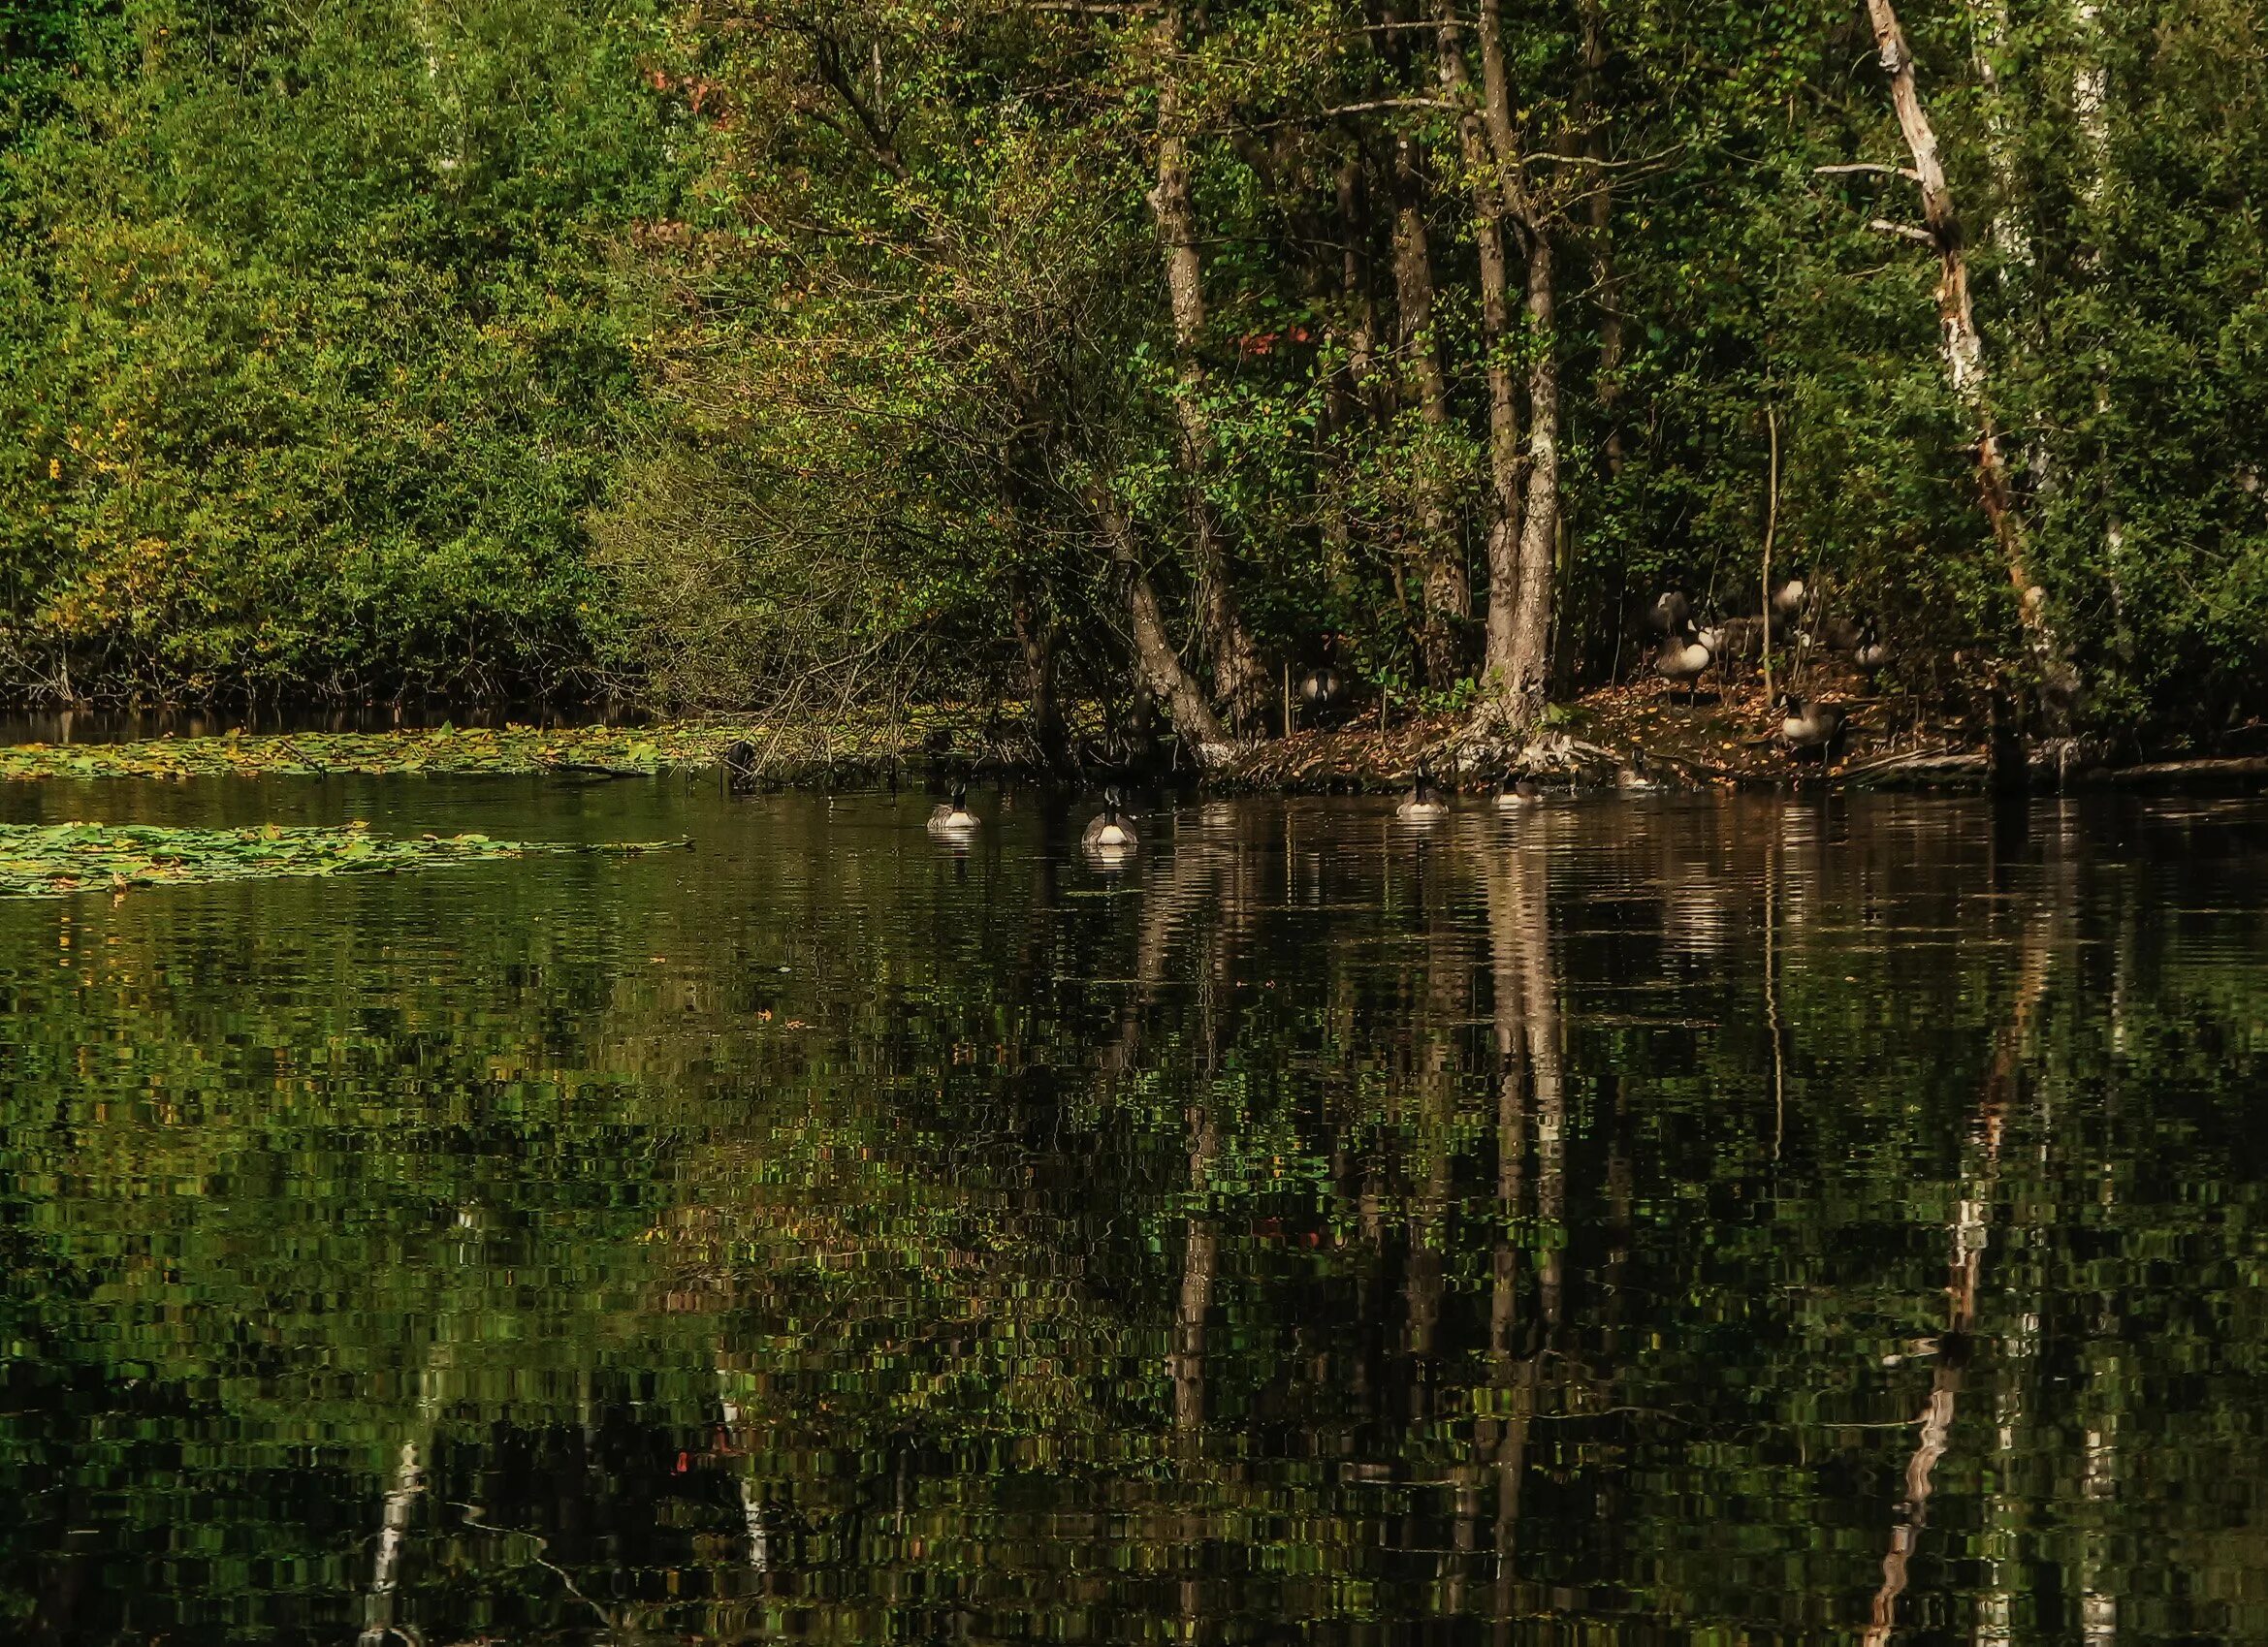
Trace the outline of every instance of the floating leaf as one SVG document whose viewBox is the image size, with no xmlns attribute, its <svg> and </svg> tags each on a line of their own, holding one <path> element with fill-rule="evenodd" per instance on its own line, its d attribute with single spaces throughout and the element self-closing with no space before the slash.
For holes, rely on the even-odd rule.
<svg viewBox="0 0 2268 1647">
<path fill-rule="evenodd" d="M 54 825 L 0 825 L 0 896 L 53 896 L 91 885 L 106 889 L 255 878 L 368 872 L 547 853 L 609 852 L 635 853 L 690 845 L 687 840 L 601 844 L 495 841 L 483 835 L 401 839 L 373 836 L 359 822 L 341 827 L 288 827 L 272 824 L 240 830 L 180 829 L 156 826 L 70 823 Z"/>
</svg>

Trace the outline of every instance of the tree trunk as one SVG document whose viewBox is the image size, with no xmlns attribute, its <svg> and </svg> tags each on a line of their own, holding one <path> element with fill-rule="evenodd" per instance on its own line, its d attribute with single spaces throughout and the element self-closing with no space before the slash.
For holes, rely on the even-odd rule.
<svg viewBox="0 0 2268 1647">
<path fill-rule="evenodd" d="M 1063 768 L 1067 760 L 1069 740 L 1055 687 L 1054 652 L 1052 637 L 1028 583 L 1019 575 L 1011 591 L 1010 610 L 1011 623 L 1024 667 L 1030 731 L 1042 764 L 1051 770 Z"/>
<path fill-rule="evenodd" d="M 1133 641 L 1134 666 L 1141 684 L 1166 707 L 1172 725 L 1202 769 L 1225 764 L 1234 749 L 1201 689 L 1183 666 L 1167 635 L 1160 603 L 1137 554 L 1132 523 L 1118 500 L 1097 482 L 1089 488 L 1088 500 L 1105 540 L 1114 574 L 1124 585 Z"/>
<path fill-rule="evenodd" d="M 1548 684 L 1554 577 L 1560 533 L 1559 451 L 1559 396 L 1552 243 L 1549 229 L 1539 218 L 1527 236 L 1525 302 L 1530 361 L 1528 376 L 1529 426 L 1514 647 L 1506 672 L 1506 692 L 1516 725 L 1528 726 L 1541 715 Z"/>
<path fill-rule="evenodd" d="M 1599 315 L 1599 350 L 1594 392 L 1603 430 L 1602 443 L 1609 477 L 1619 476 L 1625 459 L 1618 409 L 1621 388 L 1619 374 L 1625 351 L 1623 323 L 1612 231 L 1613 192 L 1604 134 L 1604 104 L 1599 81 L 1609 56 L 1601 10 L 1595 0 L 1582 6 L 1582 98 L 1592 124 L 1584 139 L 1584 153 L 1600 165 L 1586 181 L 1589 188 L 1589 248 L 1593 277 L 1593 303 Z"/>
<path fill-rule="evenodd" d="M 1470 594 L 1453 517 L 1447 436 L 1451 422 L 1448 386 L 1433 327 L 1434 279 L 1429 240 L 1423 214 L 1425 184 L 1414 136 L 1405 131 L 1395 136 L 1395 205 L 1393 261 L 1397 301 L 1399 348 L 1415 385 L 1417 408 L 1425 433 L 1413 471 L 1422 588 L 1421 649 L 1427 682 L 1438 689 L 1450 686 L 1462 672 L 1462 632 L 1470 618 Z"/>
<path fill-rule="evenodd" d="M 2044 590 L 2035 584 L 2028 569 L 2027 534 L 1994 418 L 1984 394 L 1986 371 L 1982 340 L 1975 322 L 1962 230 L 1939 157 L 1935 134 L 1920 99 L 1912 55 L 1891 0 L 1866 0 L 1881 64 L 1890 81 L 1894 108 L 1918 178 L 1925 222 L 1941 263 L 1936 298 L 1951 387 L 1975 425 L 1980 501 L 2017 595 L 2022 619 L 2039 675 L 2050 726 L 2060 730 L 2076 696 L 2078 681 L 2067 651 L 2049 620 Z"/>
<path fill-rule="evenodd" d="M 1458 106 L 1460 149 L 1473 198 L 1480 284 L 1482 330 L 1489 408 L 1489 463 L 1491 505 L 1486 550 L 1489 597 L 1485 655 L 1492 660 L 1511 651 L 1517 595 L 1520 515 L 1520 463 L 1514 375 L 1509 356 L 1511 321 L 1509 276 L 1503 228 L 1503 198 L 1494 178 L 1488 141 L 1467 70 L 1454 0 L 1433 0 L 1439 75 L 1445 99 Z"/>
<path fill-rule="evenodd" d="M 1976 20 L 1978 38 L 1974 57 L 1983 105 L 1986 153 L 2000 199 L 1989 224 L 1993 241 L 2004 262 L 2003 276 L 2033 262 L 2033 238 L 2028 221 L 2019 206 L 2018 146 L 1999 76 L 1999 58 L 2007 48 L 2009 28 L 2008 0 L 1986 0 Z"/>
<path fill-rule="evenodd" d="M 1158 167 L 1156 183 L 1148 197 L 1161 240 L 1179 367 L 1175 403 L 1194 565 L 1198 636 L 1211 663 L 1216 685 L 1236 725 L 1248 725 L 1263 704 L 1266 683 L 1259 653 L 1243 624 L 1229 580 L 1225 543 L 1205 489 L 1212 449 L 1205 402 L 1206 377 L 1200 354 L 1205 312 L 1196 216 L 1191 191 L 1190 155 L 1178 76 L 1184 34 L 1181 0 L 1166 0 L 1154 28 L 1158 111 Z"/>
<path fill-rule="evenodd" d="M 1371 382 L 1376 370 L 1377 314 L 1370 273 L 1369 217 L 1363 180 L 1363 158 L 1358 151 L 1348 155 L 1339 167 L 1335 182 L 1341 237 L 1342 289 L 1351 315 L 1347 336 L 1349 392 L 1358 402 L 1368 409 Z"/>
<path fill-rule="evenodd" d="M 1529 429 L 1512 618 L 1502 629 L 1502 648 L 1485 660 L 1493 693 L 1485 713 L 1507 730 L 1523 731 L 1541 715 L 1549 666 L 1550 608 L 1559 523 L 1559 414 L 1551 225 L 1525 184 L 1520 141 L 1514 125 L 1502 37 L 1502 0 L 1481 0 L 1482 119 L 1496 168 L 1505 215 L 1519 237 L 1526 263 L 1524 304 L 1528 351 Z"/>
<path fill-rule="evenodd" d="M 2111 162 L 2107 112 L 2109 89 L 2101 9 L 2096 0 L 2077 0 L 2075 16 L 2083 57 L 2073 76 L 2073 104 L 2090 167 L 2081 192 L 2090 219 L 2081 256 L 2082 267 L 2092 274 L 2100 272 L 2099 211 Z M 2132 634 L 2127 615 L 2127 595 L 2131 578 L 2126 540 L 2108 446 L 2112 404 L 2107 372 L 2099 356 L 2094 370 L 2095 450 L 2098 455 L 2099 490 L 2104 518 L 2105 562 L 2118 628 L 2116 639 L 2122 657 L 2132 655 Z"/>
<path fill-rule="evenodd" d="M 1371 413 L 1370 383 L 1375 370 L 1376 315 L 1369 281 L 1368 222 L 1363 193 L 1361 156 L 1358 151 L 1347 154 L 1335 170 L 1336 233 L 1340 256 L 1338 301 L 1329 324 L 1329 339 L 1345 348 L 1345 364 L 1327 382 L 1315 450 L 1319 523 L 1327 577 L 1334 590 L 1348 591 L 1353 587 L 1356 535 L 1346 439 Z"/>
<path fill-rule="evenodd" d="M 1209 1216 L 1192 1215 L 1186 1220 L 1183 1270 L 1176 1309 L 1173 1346 L 1169 1369 L 1174 1391 L 1175 1430 L 1185 1446 L 1195 1444 L 1204 1419 L 1205 1325 L 1212 1300 L 1219 1239 Z M 1192 1196 L 1200 1197 L 1206 1192 L 1219 1136 L 1210 1112 L 1194 1106 L 1189 1117 L 1191 1128 L 1190 1176 Z"/>
<path fill-rule="evenodd" d="M 358 1636 L 358 1647 L 382 1647 L 401 1633 L 396 1621 L 401 1568 L 410 1518 L 426 1482 L 417 1440 L 403 1441 L 390 1487 L 385 1496 L 370 1582 L 364 1598 L 363 1628 Z"/>
</svg>

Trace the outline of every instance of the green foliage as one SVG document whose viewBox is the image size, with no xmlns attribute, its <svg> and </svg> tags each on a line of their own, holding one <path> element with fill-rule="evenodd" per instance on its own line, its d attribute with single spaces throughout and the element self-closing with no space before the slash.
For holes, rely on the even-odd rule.
<svg viewBox="0 0 2268 1647">
<path fill-rule="evenodd" d="M 1208 541 L 1270 668 L 1330 654 L 1367 684 L 1416 691 L 1427 553 L 1446 540 L 1478 598 L 1455 639 L 1476 673 L 1494 510 L 1477 184 L 1431 29 L 1376 29 L 1353 0 L 1235 0 L 1183 7 L 1174 49 L 1157 32 L 1167 10 L 891 1 L 647 11 L 647 0 L 329 0 L 307 12 L 177 0 L 9 0 L 0 174 L 0 683 L 58 695 L 477 693 L 605 684 L 659 703 L 814 710 L 916 697 L 1021 698 L 1050 671 L 1068 695 L 1125 698 L 1129 610 L 1105 545 L 1121 516 L 1187 661 L 1204 677 Z M 1821 0 L 1716 10 L 1606 0 L 1566 8 L 1508 5 L 1502 40 L 1529 189 L 1555 256 L 1554 320 L 1493 345 L 1520 384 L 1546 350 L 1560 367 L 1565 521 L 1552 570 L 1556 682 L 1575 687 L 1634 666 L 1634 615 L 1665 584 L 1733 614 L 1759 600 L 1770 436 L 1780 435 L 1776 556 L 1892 637 L 1891 688 L 1940 698 L 2030 670 L 2008 563 L 1978 507 L 1976 441 L 1989 415 L 2015 475 L 2026 571 L 2077 657 L 2095 722 L 2201 740 L 2268 710 L 2268 494 L 2248 440 L 2268 407 L 2268 314 L 2256 292 L 2268 124 L 2249 57 L 2266 25 L 2251 0 L 2086 14 L 2063 5 L 1901 7 L 1960 217 L 1986 365 L 1976 397 L 1950 387 L 1909 161 L 1864 16 Z M 1167 108 L 1186 131 L 1205 321 L 1184 350 L 1171 317 L 1151 196 Z M 1398 262 L 1421 233 L 1432 299 L 1417 326 Z M 1459 60 L 1477 76 L 1476 11 L 1457 6 Z M 1511 237 L 1516 312 L 1530 247 Z"/>
<path fill-rule="evenodd" d="M 640 399 L 634 327 L 607 292 L 601 238 L 669 201 L 666 120 L 635 70 L 650 26 L 638 11 L 490 0 L 445 9 L 377 0 L 207 12 L 169 0 L 135 0 L 119 22 L 121 48 L 59 89 L 57 107 L 0 165 L 0 661 L 16 686 L 121 695 L 368 693 L 420 685 L 501 694 L 573 680 L 599 630 L 579 517 L 607 489 L 612 441 Z"/>
</svg>

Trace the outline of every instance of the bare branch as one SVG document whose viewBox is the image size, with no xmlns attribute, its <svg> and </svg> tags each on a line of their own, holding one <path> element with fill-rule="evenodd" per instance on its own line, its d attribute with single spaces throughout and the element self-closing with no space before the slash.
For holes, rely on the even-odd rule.
<svg viewBox="0 0 2268 1647">
<path fill-rule="evenodd" d="M 1895 175 L 1917 183 L 1921 181 L 1919 173 L 1909 168 L 1878 163 L 1850 163 L 1816 167 L 1812 169 L 1814 175 L 1870 174 Z"/>
<path fill-rule="evenodd" d="M 1873 230 L 1910 239 L 1933 249 L 1938 249 L 1938 241 L 1934 234 L 1925 228 L 1898 223 L 1878 218 L 1870 221 L 1869 227 Z"/>
<path fill-rule="evenodd" d="M 1337 106 L 1322 111 L 1319 117 L 1329 118 L 1352 114 L 1399 109 L 1455 110 L 1460 107 L 1457 103 L 1447 100 L 1430 98 L 1386 98 Z"/>
<path fill-rule="evenodd" d="M 1539 150 L 1523 155 L 1522 166 L 1545 164 L 1587 167 L 1610 171 L 1639 171 L 1656 168 L 1684 150 L 1684 143 L 1677 143 L 1650 155 L 1619 160 L 1580 152 Z"/>
<path fill-rule="evenodd" d="M 899 182 L 910 180 L 909 174 L 894 144 L 894 130 L 884 125 L 873 108 L 861 97 L 842 58 L 841 43 L 821 28 L 812 27 L 805 31 L 813 46 L 815 60 L 822 78 L 837 94 L 867 136 L 878 163 Z"/>
</svg>

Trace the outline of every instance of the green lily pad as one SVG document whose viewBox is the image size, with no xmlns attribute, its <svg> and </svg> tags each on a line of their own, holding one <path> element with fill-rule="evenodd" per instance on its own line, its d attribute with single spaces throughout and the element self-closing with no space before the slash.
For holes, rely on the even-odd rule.
<svg viewBox="0 0 2268 1647">
<path fill-rule="evenodd" d="M 63 896 L 78 892 L 256 878 L 379 872 L 539 854 L 592 852 L 634 853 L 688 846 L 689 840 L 601 844 L 497 841 L 480 834 L 401 839 L 373 836 L 362 822 L 334 827 L 263 826 L 234 831 L 75 822 L 55 825 L 0 825 L 0 896 Z"/>
</svg>

